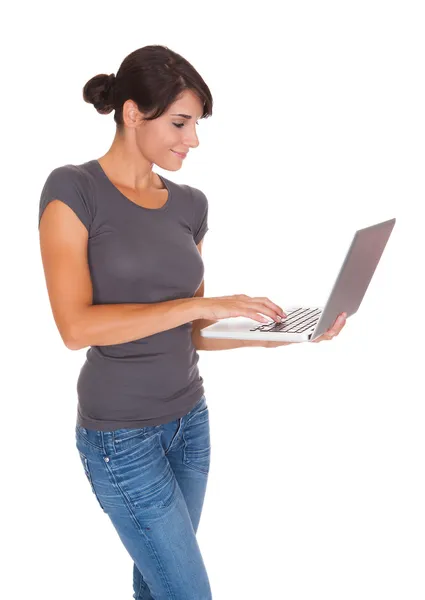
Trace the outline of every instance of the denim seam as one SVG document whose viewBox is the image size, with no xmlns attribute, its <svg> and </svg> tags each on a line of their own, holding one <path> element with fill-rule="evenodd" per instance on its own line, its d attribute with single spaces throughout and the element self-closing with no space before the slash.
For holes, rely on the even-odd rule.
<svg viewBox="0 0 425 600">
<path fill-rule="evenodd" d="M 178 428 L 174 435 L 173 436 L 171 441 L 167 449 L 164 451 L 165 455 L 167 455 L 171 449 L 180 432 L 182 429 L 182 418 L 179 418 L 178 421 Z"/>
<path fill-rule="evenodd" d="M 198 468 L 193 467 L 192 464 L 185 462 L 185 466 L 190 469 L 198 473 L 200 473 L 204 475 L 207 475 L 208 473 L 208 471 L 202 470 Z"/>
<path fill-rule="evenodd" d="M 78 450 L 80 455 L 82 456 L 85 464 L 84 468 L 90 484 L 92 491 L 94 494 L 101 508 L 104 512 L 106 512 L 105 508 L 101 502 L 97 492 L 94 486 L 92 475 L 89 464 L 88 463 L 88 458 L 84 453 L 79 450 Z"/>
<path fill-rule="evenodd" d="M 209 470 L 204 470 L 194 467 L 187 458 L 186 451 L 186 445 L 187 445 L 185 437 L 183 432 L 182 436 L 183 440 L 183 461 L 185 465 L 186 466 L 192 470 L 202 474 L 207 475 L 209 472 Z M 211 453 L 211 445 L 205 450 L 209 450 Z"/>
</svg>

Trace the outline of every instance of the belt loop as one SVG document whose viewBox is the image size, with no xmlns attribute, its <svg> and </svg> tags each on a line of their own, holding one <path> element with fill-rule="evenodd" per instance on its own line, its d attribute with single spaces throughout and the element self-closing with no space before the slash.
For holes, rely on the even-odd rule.
<svg viewBox="0 0 425 600">
<path fill-rule="evenodd" d="M 100 431 L 101 441 L 101 447 L 104 454 L 107 455 L 114 452 L 115 451 L 114 438 L 114 432 L 112 431 Z"/>
</svg>

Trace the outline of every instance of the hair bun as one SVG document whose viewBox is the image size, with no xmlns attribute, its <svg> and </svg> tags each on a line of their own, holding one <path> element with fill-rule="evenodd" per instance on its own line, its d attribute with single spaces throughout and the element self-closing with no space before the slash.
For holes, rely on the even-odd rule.
<svg viewBox="0 0 425 600">
<path fill-rule="evenodd" d="M 110 90 L 114 87 L 116 79 L 116 77 L 114 73 L 111 73 L 111 74 L 107 76 L 105 84 L 105 94 L 109 94 Z"/>
<path fill-rule="evenodd" d="M 86 102 L 93 104 L 97 111 L 101 114 L 108 114 L 115 109 L 115 87 L 116 77 L 113 72 L 109 75 L 103 74 L 97 75 L 89 80 L 85 85 L 83 89 L 83 97 Z"/>
</svg>

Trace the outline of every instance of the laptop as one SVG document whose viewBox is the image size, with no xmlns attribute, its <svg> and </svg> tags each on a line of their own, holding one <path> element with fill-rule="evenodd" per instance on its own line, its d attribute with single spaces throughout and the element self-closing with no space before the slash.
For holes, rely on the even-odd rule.
<svg viewBox="0 0 425 600">
<path fill-rule="evenodd" d="M 396 221 L 395 218 L 356 231 L 341 268 L 325 306 L 293 306 L 287 308 L 283 305 L 287 318 L 278 323 L 273 320 L 267 323 L 262 323 L 246 317 L 239 317 L 223 319 L 199 331 L 204 338 L 236 339 L 247 340 L 266 340 L 288 342 L 311 342 L 331 328 L 339 314 L 345 312 L 348 318 L 357 312 L 385 248 Z"/>
</svg>

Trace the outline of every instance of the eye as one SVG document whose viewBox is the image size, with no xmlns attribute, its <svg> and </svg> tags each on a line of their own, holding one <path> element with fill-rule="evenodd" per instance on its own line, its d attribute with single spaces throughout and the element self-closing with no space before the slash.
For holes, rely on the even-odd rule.
<svg viewBox="0 0 425 600">
<path fill-rule="evenodd" d="M 180 128 L 184 126 L 184 123 L 178 123 L 180 124 L 174 123 L 173 124 L 174 126 L 178 128 Z M 199 125 L 199 123 L 200 122 L 196 121 L 196 125 Z"/>
</svg>

